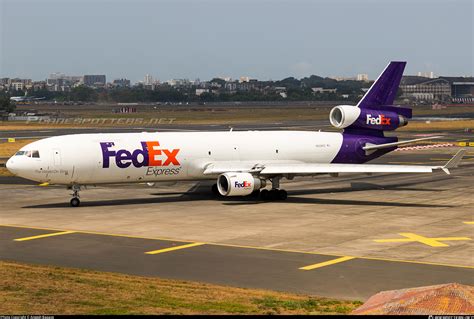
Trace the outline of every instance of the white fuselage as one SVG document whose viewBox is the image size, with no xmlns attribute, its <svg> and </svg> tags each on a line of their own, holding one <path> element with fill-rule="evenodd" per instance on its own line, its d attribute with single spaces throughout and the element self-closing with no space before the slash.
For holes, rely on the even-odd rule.
<svg viewBox="0 0 474 319">
<path fill-rule="evenodd" d="M 9 160 L 8 167 L 19 176 L 40 182 L 71 185 L 76 184 L 84 185 L 89 184 L 145 182 L 180 180 L 211 179 L 216 177 L 202 174 L 208 164 L 219 162 L 243 163 L 247 162 L 310 163 L 329 163 L 334 159 L 341 147 L 343 138 L 341 133 L 294 131 L 222 131 L 220 132 L 191 132 L 88 134 L 68 135 L 48 138 L 34 142 L 22 148 L 23 152 L 38 151 L 39 156 L 35 157 L 22 155 L 14 156 Z"/>
</svg>

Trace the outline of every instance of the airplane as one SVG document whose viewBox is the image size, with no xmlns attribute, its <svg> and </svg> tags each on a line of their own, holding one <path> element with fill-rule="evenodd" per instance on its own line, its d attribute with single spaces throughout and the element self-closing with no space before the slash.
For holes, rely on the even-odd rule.
<svg viewBox="0 0 474 319">
<path fill-rule="evenodd" d="M 29 102 L 33 101 L 42 100 L 46 99 L 46 97 L 39 97 L 27 96 L 28 92 L 26 91 L 24 96 L 16 96 L 10 97 L 10 100 L 16 102 Z"/>
<path fill-rule="evenodd" d="M 357 105 L 337 105 L 329 112 L 330 123 L 343 132 L 299 131 L 242 131 L 110 133 L 66 135 L 46 138 L 26 145 L 7 161 L 6 168 L 15 175 L 41 183 L 64 185 L 73 190 L 70 206 L 75 207 L 80 205 L 79 192 L 83 187 L 91 185 L 123 183 L 147 183 L 151 186 L 156 182 L 215 180 L 211 190 L 218 196 L 258 196 L 264 200 L 285 200 L 288 192 L 280 188 L 280 180 L 284 178 L 290 180 L 297 176 L 313 176 L 324 174 L 335 176 L 341 173 L 430 173 L 439 169 L 447 173 L 458 165 L 466 150 L 462 149 L 443 166 L 387 165 L 365 163 L 397 149 L 399 145 L 429 139 L 429 137 L 400 141 L 394 136 L 385 136 L 384 132 L 391 131 L 407 124 L 412 115 L 411 108 L 393 105 L 406 62 L 393 61 L 389 64 L 362 98 Z"/>
</svg>

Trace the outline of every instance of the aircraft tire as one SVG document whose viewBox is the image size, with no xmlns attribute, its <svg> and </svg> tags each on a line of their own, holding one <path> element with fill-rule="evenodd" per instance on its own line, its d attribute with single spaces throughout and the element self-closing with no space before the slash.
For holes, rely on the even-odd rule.
<svg viewBox="0 0 474 319">
<path fill-rule="evenodd" d="M 286 200 L 288 196 L 286 191 L 284 189 L 280 189 L 279 191 L 278 189 L 278 199 L 281 200 Z"/>
<path fill-rule="evenodd" d="M 75 197 L 71 199 L 70 204 L 72 207 L 76 207 L 80 206 L 80 202 L 79 198 Z"/>
<path fill-rule="evenodd" d="M 258 198 L 260 195 L 260 191 L 258 190 L 253 191 L 250 195 L 247 195 L 251 198 Z"/>
</svg>

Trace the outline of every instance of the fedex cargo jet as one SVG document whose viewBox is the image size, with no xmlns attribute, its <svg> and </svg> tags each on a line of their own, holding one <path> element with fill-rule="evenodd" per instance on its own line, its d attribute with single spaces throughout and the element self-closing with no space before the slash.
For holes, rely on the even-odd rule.
<svg viewBox="0 0 474 319">
<path fill-rule="evenodd" d="M 391 62 L 356 106 L 342 105 L 334 107 L 330 113 L 330 123 L 343 132 L 276 131 L 174 132 L 125 133 L 105 134 L 80 134 L 51 137 L 34 142 L 24 147 L 8 160 L 6 166 L 13 174 L 42 183 L 65 185 L 73 190 L 71 206 L 80 206 L 79 193 L 81 186 L 118 183 L 151 183 L 167 181 L 202 180 L 216 180 L 211 190 L 223 196 L 259 196 L 263 199 L 286 199 L 287 192 L 280 188 L 280 180 L 284 178 L 292 180 L 295 176 L 348 173 L 430 173 L 437 169 L 442 169 L 447 173 L 459 163 L 465 151 L 461 150 L 444 166 L 380 165 L 363 164 L 394 150 L 400 145 L 428 138 L 400 141 L 395 137 L 386 137 L 384 133 L 405 125 L 412 116 L 411 108 L 395 106 L 393 104 L 406 62 Z"/>
</svg>

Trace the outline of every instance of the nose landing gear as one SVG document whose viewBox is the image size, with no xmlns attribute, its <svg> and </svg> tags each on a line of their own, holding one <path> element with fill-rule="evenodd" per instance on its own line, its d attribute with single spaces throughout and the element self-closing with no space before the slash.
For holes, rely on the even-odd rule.
<svg viewBox="0 0 474 319">
<path fill-rule="evenodd" d="M 72 188 L 73 194 L 70 194 L 74 197 L 70 200 L 70 205 L 73 207 L 77 207 L 80 205 L 80 201 L 79 196 L 80 186 L 78 185 L 72 185 L 71 190 Z"/>
<path fill-rule="evenodd" d="M 80 205 L 80 201 L 79 198 L 74 197 L 74 199 L 73 197 L 70 201 L 70 205 L 73 207 L 78 207 Z"/>
</svg>

